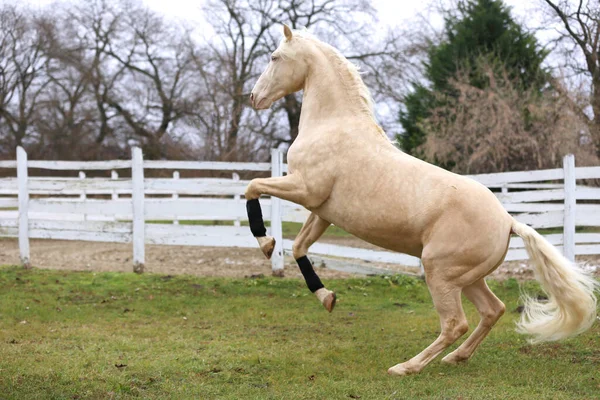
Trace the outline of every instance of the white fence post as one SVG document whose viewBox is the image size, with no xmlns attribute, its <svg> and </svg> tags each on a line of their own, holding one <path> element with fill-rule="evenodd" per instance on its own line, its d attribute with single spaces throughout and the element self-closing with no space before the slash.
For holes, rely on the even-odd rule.
<svg viewBox="0 0 600 400">
<path fill-rule="evenodd" d="M 133 260 L 134 264 L 133 268 L 135 273 L 142 273 L 144 270 L 145 256 L 145 249 L 144 245 L 145 239 L 144 185 L 144 171 L 142 149 L 135 146 L 132 150 L 132 196 L 133 218 Z"/>
<path fill-rule="evenodd" d="M 27 154 L 23 148 L 19 146 L 17 149 L 17 169 L 18 191 L 18 231 L 20 256 L 21 262 L 24 268 L 30 268 L 30 257 L 28 215 L 29 198 L 28 187 L 28 165 Z"/>
<path fill-rule="evenodd" d="M 82 193 L 80 195 L 80 200 L 83 202 L 85 202 L 87 198 L 86 191 L 82 189 Z M 79 171 L 79 179 L 84 180 L 86 179 L 86 173 L 83 171 Z M 84 221 L 87 220 L 87 214 L 83 214 L 83 219 Z"/>
<path fill-rule="evenodd" d="M 111 194 L 111 200 L 115 201 L 119 199 L 119 195 L 117 190 L 113 190 Z M 119 176 L 118 175 L 117 171 L 113 170 L 111 170 L 111 180 L 117 180 Z M 113 216 L 109 217 L 111 221 L 116 221 L 118 220 L 117 215 L 111 215 Z"/>
<path fill-rule="evenodd" d="M 576 182 L 575 159 L 573 154 L 568 154 L 563 158 L 564 178 L 564 189 L 565 193 L 564 200 L 564 213 L 563 236 L 563 253 L 566 258 L 573 262 L 575 261 L 575 247 L 576 201 Z"/>
<path fill-rule="evenodd" d="M 173 180 L 178 180 L 180 179 L 180 175 L 179 171 L 174 171 L 173 174 Z M 172 223 L 175 225 L 179 225 L 179 221 L 177 215 L 174 215 Z M 176 200 L 179 198 L 179 194 L 176 192 L 175 191 L 172 195 L 172 199 L 175 200 Z"/>
<path fill-rule="evenodd" d="M 118 200 L 119 196 L 117 190 L 113 190 L 111 195 L 111 199 L 114 200 Z M 117 172 L 114 170 L 112 170 L 111 173 L 111 179 L 113 180 L 117 180 L 119 176 Z"/>
<path fill-rule="evenodd" d="M 272 268 L 272 274 L 275 276 L 283 276 L 284 270 L 283 242 L 282 227 L 282 208 L 280 199 L 273 196 L 271 198 L 271 235 L 275 238 L 276 244 L 271 258 Z M 278 177 L 283 175 L 283 154 L 277 149 L 271 149 L 271 177 Z"/>
<path fill-rule="evenodd" d="M 234 172 L 232 175 L 232 179 L 234 182 L 238 182 L 240 180 L 240 176 L 236 173 Z M 239 227 L 241 226 L 241 222 L 240 218 L 236 218 L 234 221 L 234 225 L 235 227 Z M 234 199 L 236 200 L 236 203 L 240 203 L 241 196 L 239 195 L 234 195 Z"/>
</svg>

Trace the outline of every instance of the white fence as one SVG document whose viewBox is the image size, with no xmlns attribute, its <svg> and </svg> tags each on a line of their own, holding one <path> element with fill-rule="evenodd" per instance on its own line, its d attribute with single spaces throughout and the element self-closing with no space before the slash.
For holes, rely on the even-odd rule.
<svg viewBox="0 0 600 400">
<path fill-rule="evenodd" d="M 239 179 L 239 173 L 270 173 L 271 177 L 287 173 L 281 152 L 273 149 L 271 163 L 233 163 L 177 161 L 144 161 L 139 147 L 132 150 L 132 160 L 89 162 L 43 161 L 28 161 L 24 149 L 18 148 L 16 161 L 0 161 L 0 168 L 16 170 L 16 177 L 0 178 L 0 236 L 18 237 L 22 264 L 30 265 L 29 238 L 133 243 L 134 271 L 143 272 L 145 244 L 239 247 L 258 248 L 247 226 L 241 226 L 246 217 L 244 191 L 248 181 Z M 572 259 L 577 254 L 600 254 L 600 233 L 576 233 L 575 227 L 600 226 L 600 188 L 575 185 L 577 180 L 600 178 L 600 167 L 575 168 L 573 156 L 567 156 L 562 169 L 471 176 L 496 191 L 504 206 L 520 220 L 536 228 L 560 228 L 560 232 L 546 235 L 549 240 L 560 248 Z M 387 270 L 336 262 L 335 258 L 356 259 L 373 262 L 395 264 L 419 268 L 419 259 L 404 254 L 328 244 L 316 243 L 310 250 L 312 254 L 333 258 L 327 266 L 358 272 L 387 273 Z M 270 222 L 269 232 L 277 239 L 277 245 L 272 260 L 272 267 L 275 273 L 283 268 L 283 254 L 291 251 L 292 240 L 283 239 L 281 221 L 304 222 L 309 213 L 300 206 L 274 198 L 262 198 L 261 203 L 265 220 Z M 180 174 L 191 170 L 228 172 L 232 178 L 182 178 Z M 521 238 L 513 238 L 507 260 L 527 259 Z M 69 177 L 28 176 L 30 169 L 68 171 Z M 151 170 L 169 171 L 170 178 L 143 177 L 146 171 L 149 176 Z M 105 177 L 87 177 L 86 171 L 104 172 Z M 215 221 L 228 221 L 230 225 L 214 225 Z"/>
</svg>

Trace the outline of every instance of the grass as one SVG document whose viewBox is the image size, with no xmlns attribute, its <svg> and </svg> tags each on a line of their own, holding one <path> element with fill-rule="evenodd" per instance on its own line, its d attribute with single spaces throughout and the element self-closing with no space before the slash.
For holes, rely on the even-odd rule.
<svg viewBox="0 0 600 400">
<path fill-rule="evenodd" d="M 598 324 L 580 337 L 559 343 L 531 346 L 513 331 L 519 292 L 517 281 L 490 282 L 496 294 L 506 302 L 508 312 L 468 364 L 456 367 L 434 362 L 419 375 L 399 378 L 387 376 L 385 369 L 418 353 L 436 337 L 440 326 L 423 281 L 405 277 L 387 277 L 328 281 L 328 286 L 338 291 L 340 301 L 333 314 L 327 314 L 299 280 L 270 278 L 256 279 L 223 279 L 119 273 L 62 272 L 8 267 L 0 269 L 0 399 L 104 399 L 108 398 L 185 399 L 596 399 L 600 390 L 600 329 Z M 472 328 L 477 320 L 473 307 L 465 306 Z"/>
</svg>

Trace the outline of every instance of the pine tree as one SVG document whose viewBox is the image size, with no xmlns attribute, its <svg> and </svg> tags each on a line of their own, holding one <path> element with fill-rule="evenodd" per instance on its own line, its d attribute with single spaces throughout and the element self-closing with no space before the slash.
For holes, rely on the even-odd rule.
<svg viewBox="0 0 600 400">
<path fill-rule="evenodd" d="M 477 59 L 483 56 L 494 59 L 508 74 L 509 78 L 526 90 L 532 88 L 541 89 L 547 84 L 548 74 L 544 71 L 542 64 L 547 54 L 546 50 L 541 49 L 533 34 L 526 32 L 511 16 L 509 7 L 504 4 L 502 0 L 464 0 L 459 2 L 456 10 L 445 16 L 445 38 L 440 44 L 432 44 L 428 51 L 428 59 L 424 66 L 426 83 L 415 83 L 413 92 L 404 97 L 404 109 L 398 117 L 405 131 L 398 138 L 403 150 L 418 157 L 418 147 L 427 139 L 418 124 L 430 115 L 430 111 L 437 105 L 436 94 L 452 95 L 449 80 L 455 76 L 459 68 L 469 70 L 471 85 L 483 89 L 489 81 L 485 75 L 476 69 Z"/>
</svg>

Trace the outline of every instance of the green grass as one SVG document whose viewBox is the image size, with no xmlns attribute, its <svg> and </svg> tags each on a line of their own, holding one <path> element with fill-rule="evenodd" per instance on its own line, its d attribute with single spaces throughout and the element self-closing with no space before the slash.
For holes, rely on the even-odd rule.
<svg viewBox="0 0 600 400">
<path fill-rule="evenodd" d="M 338 280 L 326 282 L 339 293 L 339 303 L 333 314 L 327 314 L 299 280 L 268 278 L 254 280 L 175 277 L 146 274 L 66 272 L 10 268 L 0 268 L 0 399 L 85 399 L 128 398 L 161 399 L 571 399 L 597 399 L 600 392 L 600 329 L 597 325 L 578 338 L 559 343 L 531 346 L 514 331 L 519 290 L 516 280 L 490 284 L 509 310 L 468 364 L 456 367 L 435 361 L 418 376 L 391 377 L 386 374 L 387 368 L 416 354 L 435 338 L 440 327 L 423 281 L 405 277 Z M 472 307 L 465 307 L 473 328 L 477 319 Z"/>
</svg>

